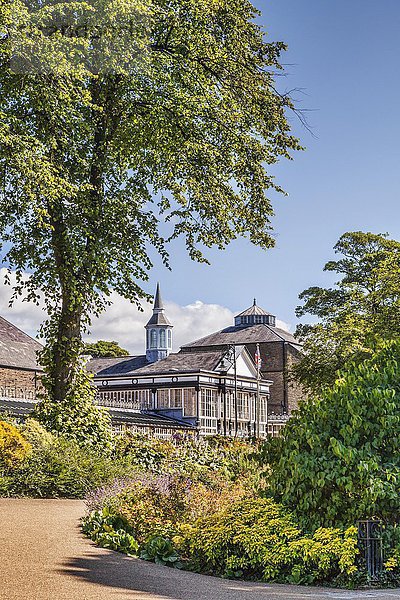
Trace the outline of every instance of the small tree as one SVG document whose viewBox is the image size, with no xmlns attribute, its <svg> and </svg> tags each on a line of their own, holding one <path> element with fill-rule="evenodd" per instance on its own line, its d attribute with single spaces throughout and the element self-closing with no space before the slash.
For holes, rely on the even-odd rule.
<svg viewBox="0 0 400 600">
<path fill-rule="evenodd" d="M 113 357 L 120 357 L 129 356 L 129 352 L 125 349 L 121 348 L 117 341 L 110 341 L 100 340 L 94 343 L 85 343 L 84 348 L 84 353 L 90 355 L 94 358 Z"/>
<path fill-rule="evenodd" d="M 348 232 L 341 237 L 335 246 L 335 252 L 342 256 L 337 260 L 328 262 L 323 270 L 339 274 L 340 278 L 334 288 L 311 287 L 301 293 L 300 298 L 305 303 L 296 310 L 298 317 L 310 314 L 318 319 L 317 323 L 299 325 L 295 333 L 303 344 L 303 358 L 294 368 L 294 374 L 306 388 L 318 393 L 326 385 L 333 385 L 337 370 L 342 368 L 350 360 L 358 362 L 370 356 L 378 340 L 390 340 L 400 335 L 400 295 L 399 291 L 400 269 L 400 242 L 390 239 L 385 235 L 360 232 Z"/>
<path fill-rule="evenodd" d="M 346 369 L 341 371 L 334 386 L 319 397 L 303 403 L 284 429 L 281 437 L 266 445 L 266 457 L 272 468 L 270 483 L 273 494 L 296 512 L 302 523 L 312 529 L 322 526 L 353 524 L 357 518 L 380 517 L 391 522 L 399 521 L 400 514 L 400 452 L 400 341 L 385 342 L 372 358 L 364 361 L 360 364 L 350 363 Z"/>
</svg>

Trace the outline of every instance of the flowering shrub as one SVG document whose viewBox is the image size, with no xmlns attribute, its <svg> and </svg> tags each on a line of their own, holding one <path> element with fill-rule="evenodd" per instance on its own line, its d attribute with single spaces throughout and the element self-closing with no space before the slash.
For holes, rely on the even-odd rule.
<svg viewBox="0 0 400 600">
<path fill-rule="evenodd" d="M 0 467 L 8 469 L 13 469 L 17 467 L 29 456 L 31 450 L 31 446 L 15 426 L 0 420 Z"/>
<path fill-rule="evenodd" d="M 307 583 L 331 581 L 340 576 L 348 581 L 357 571 L 356 560 L 358 555 L 356 529 L 351 527 L 345 531 L 333 528 L 319 529 L 311 536 L 304 535 L 297 525 L 292 514 L 271 499 L 261 498 L 246 486 L 216 478 L 212 486 L 171 476 L 147 476 L 128 481 L 126 487 L 121 492 L 122 482 L 116 483 L 117 496 L 110 496 L 110 487 L 98 497 L 96 506 L 114 517 L 138 543 L 141 557 L 162 564 L 182 565 L 192 570 L 221 576 L 295 583 Z M 96 512 L 87 517 L 86 523 L 98 519 Z M 88 506 L 93 507 L 93 494 L 88 500 Z"/>
</svg>

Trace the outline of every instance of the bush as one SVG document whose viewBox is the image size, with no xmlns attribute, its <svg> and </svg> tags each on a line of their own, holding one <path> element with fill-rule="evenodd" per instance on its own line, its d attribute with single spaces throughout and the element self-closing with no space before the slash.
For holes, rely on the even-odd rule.
<svg viewBox="0 0 400 600">
<path fill-rule="evenodd" d="M 105 505 L 109 507 L 112 512 L 122 518 L 129 526 L 133 534 L 140 544 L 146 543 L 150 537 L 155 535 L 170 538 L 176 533 L 176 524 L 184 513 L 187 507 L 187 497 L 188 483 L 180 477 L 166 475 L 162 476 L 153 476 L 149 474 L 144 478 L 138 478 L 129 484 L 127 488 L 116 496 L 107 501 Z"/>
<path fill-rule="evenodd" d="M 358 555 L 356 529 L 319 529 L 311 536 L 303 535 L 293 516 L 282 506 L 270 499 L 260 498 L 240 484 L 220 481 L 211 488 L 203 483 L 191 483 L 174 478 L 143 476 L 140 480 L 127 483 L 127 488 L 113 497 L 105 494 L 97 507 L 108 515 L 112 515 L 139 544 L 141 557 L 162 564 L 182 565 L 189 569 L 219 576 L 296 583 L 307 583 L 331 581 L 338 577 L 350 582 L 357 572 L 356 559 Z M 99 509 L 88 516 L 85 523 L 98 523 Z"/>
<path fill-rule="evenodd" d="M 88 491 L 111 481 L 118 477 L 134 472 L 134 468 L 123 461 L 115 461 L 110 457 L 90 447 L 84 448 L 72 440 L 67 440 L 62 437 L 54 437 L 50 445 L 36 448 L 26 461 L 13 471 L 12 476 L 7 479 L 3 486 L 2 495 L 13 496 L 24 496 L 54 498 L 56 497 L 83 498 Z"/>
<path fill-rule="evenodd" d="M 174 448 L 173 444 L 167 441 L 157 439 L 143 434 L 128 431 L 117 437 L 115 441 L 114 455 L 117 459 L 122 458 L 129 458 L 130 462 L 141 469 L 156 472 L 160 471 L 162 463 L 174 452 Z"/>
<path fill-rule="evenodd" d="M 20 430 L 25 438 L 31 445 L 34 451 L 40 451 L 48 449 L 54 442 L 54 436 L 49 432 L 36 420 L 32 418 L 28 418 L 23 425 L 20 426 Z"/>
<path fill-rule="evenodd" d="M 312 530 L 319 526 L 345 526 L 363 518 L 379 517 L 391 524 L 400 521 L 400 452 L 400 341 L 384 344 L 375 356 L 359 365 L 351 364 L 339 374 L 336 384 L 321 397 L 302 404 L 296 415 L 292 417 L 279 438 L 266 445 L 262 460 L 270 463 L 272 470 L 269 481 L 274 499 L 282 502 L 295 512 L 302 525 Z"/>
<path fill-rule="evenodd" d="M 119 551 L 132 556 L 136 556 L 139 546 L 137 542 L 129 530 L 129 526 L 119 517 L 114 515 L 105 508 L 100 511 L 95 511 L 91 513 L 90 518 L 83 519 L 83 524 L 82 528 L 84 533 L 100 546 L 106 548 Z"/>
<path fill-rule="evenodd" d="M 289 513 L 280 505 L 269 499 L 241 497 L 236 501 L 229 500 L 209 516 L 203 516 L 192 523 L 185 523 L 180 528 L 180 536 L 176 540 L 179 549 L 183 555 L 188 557 L 196 571 L 205 572 L 226 577 L 237 577 L 294 583 L 311 583 L 332 580 L 341 573 L 351 574 L 357 571 L 355 562 L 358 552 L 357 548 L 356 529 L 352 527 L 343 533 L 340 529 L 318 529 L 312 537 L 304 536 Z"/>
<path fill-rule="evenodd" d="M 15 469 L 26 459 L 31 451 L 31 446 L 21 434 L 16 427 L 3 421 L 0 421 L 0 467 L 7 469 Z"/>
</svg>

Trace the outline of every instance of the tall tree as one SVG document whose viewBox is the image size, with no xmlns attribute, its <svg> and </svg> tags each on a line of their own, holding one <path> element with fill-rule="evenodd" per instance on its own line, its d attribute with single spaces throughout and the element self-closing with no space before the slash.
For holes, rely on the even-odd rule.
<svg viewBox="0 0 400 600">
<path fill-rule="evenodd" d="M 373 353 L 373 349 L 380 341 L 400 338 L 400 242 L 389 239 L 387 235 L 359 232 L 348 232 L 341 237 L 334 248 L 336 253 L 342 256 L 336 261 L 329 261 L 323 270 L 337 273 L 342 278 L 331 288 L 311 287 L 301 293 L 299 298 L 304 301 L 303 305 L 297 308 L 297 316 L 312 315 L 318 319 L 316 323 L 299 325 L 295 334 L 303 343 L 304 357 L 294 368 L 295 375 L 305 386 L 314 391 L 320 391 L 324 385 L 332 385 L 335 380 L 337 370 L 342 368 L 348 360 L 361 360 Z"/>
<path fill-rule="evenodd" d="M 300 146 L 291 134 L 285 111 L 292 106 L 289 96 L 278 93 L 275 82 L 285 44 L 266 42 L 261 28 L 255 23 L 256 9 L 246 0 L 97 0 L 54 2 L 50 0 L 0 0 L 0 227 L 5 263 L 17 271 L 19 281 L 14 294 L 25 293 L 28 300 L 37 300 L 41 289 L 50 317 L 44 329 L 48 347 L 44 359 L 47 375 L 45 382 L 51 398 L 64 401 L 74 389 L 83 328 L 89 326 L 90 314 L 101 312 L 112 289 L 136 303 L 146 295 L 141 287 L 150 269 L 149 246 L 153 246 L 168 266 L 167 242 L 183 235 L 191 259 L 204 261 L 203 249 L 216 245 L 221 249 L 238 236 L 248 236 L 253 243 L 267 249 L 273 245 L 270 220 L 273 210 L 265 191 L 281 191 L 266 168 Z M 31 273 L 27 282 L 21 277 L 24 271 Z"/>
</svg>

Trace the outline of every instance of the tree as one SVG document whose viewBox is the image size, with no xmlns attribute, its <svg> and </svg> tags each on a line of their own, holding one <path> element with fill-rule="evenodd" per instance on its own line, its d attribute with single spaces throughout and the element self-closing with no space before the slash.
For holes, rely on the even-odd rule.
<svg viewBox="0 0 400 600">
<path fill-rule="evenodd" d="M 90 355 L 94 358 L 111 357 L 120 357 L 129 356 L 129 352 L 119 346 L 117 341 L 111 341 L 100 340 L 94 343 L 85 343 L 84 348 L 84 352 Z"/>
<path fill-rule="evenodd" d="M 270 462 L 272 473 L 269 477 L 269 484 L 275 496 L 293 509 L 306 527 L 314 529 L 320 526 L 334 526 L 354 524 L 357 519 L 379 517 L 391 523 L 398 522 L 400 515 L 400 455 L 398 450 L 400 441 L 400 340 L 383 343 L 382 347 L 370 358 L 360 363 L 351 363 L 348 368 L 340 372 L 337 381 L 331 389 L 325 389 L 323 395 L 302 403 L 297 413 L 291 418 L 280 437 L 273 441 L 264 458 Z"/>
<path fill-rule="evenodd" d="M 319 321 L 313 324 L 299 325 L 295 333 L 303 344 L 303 358 L 294 368 L 294 373 L 305 387 L 317 393 L 326 385 L 332 385 L 335 380 L 337 370 L 343 368 L 348 360 L 360 361 L 372 354 L 377 343 L 381 340 L 390 340 L 400 336 L 400 242 L 390 239 L 385 235 L 360 232 L 348 232 L 341 237 L 335 246 L 335 252 L 342 255 L 339 260 L 327 262 L 324 270 L 340 274 L 341 278 L 333 288 L 310 287 L 299 295 L 305 304 L 297 308 L 297 316 L 314 315 Z"/>
<path fill-rule="evenodd" d="M 82 348 L 81 334 L 90 324 L 90 315 L 102 312 L 113 290 L 136 303 L 146 295 L 142 288 L 151 267 L 149 247 L 153 246 L 168 267 L 167 243 L 182 235 L 191 259 L 205 261 L 203 250 L 214 245 L 221 249 L 238 236 L 248 236 L 252 242 L 266 249 L 274 245 L 270 220 L 273 210 L 267 192 L 282 191 L 264 167 L 300 148 L 287 123 L 286 110 L 293 107 L 290 98 L 276 90 L 276 74 L 281 73 L 280 56 L 286 45 L 265 41 L 262 30 L 254 21 L 257 12 L 247 0 L 112 0 L 93 0 L 55 3 L 50 0 L 3 0 L 0 4 L 0 228 L 4 251 L 3 261 L 17 271 L 18 283 L 14 291 L 35 302 L 42 292 L 50 316 L 42 331 L 47 343 L 42 359 L 46 372 L 45 384 L 51 399 L 61 402 L 78 393 L 77 365 Z"/>
</svg>

